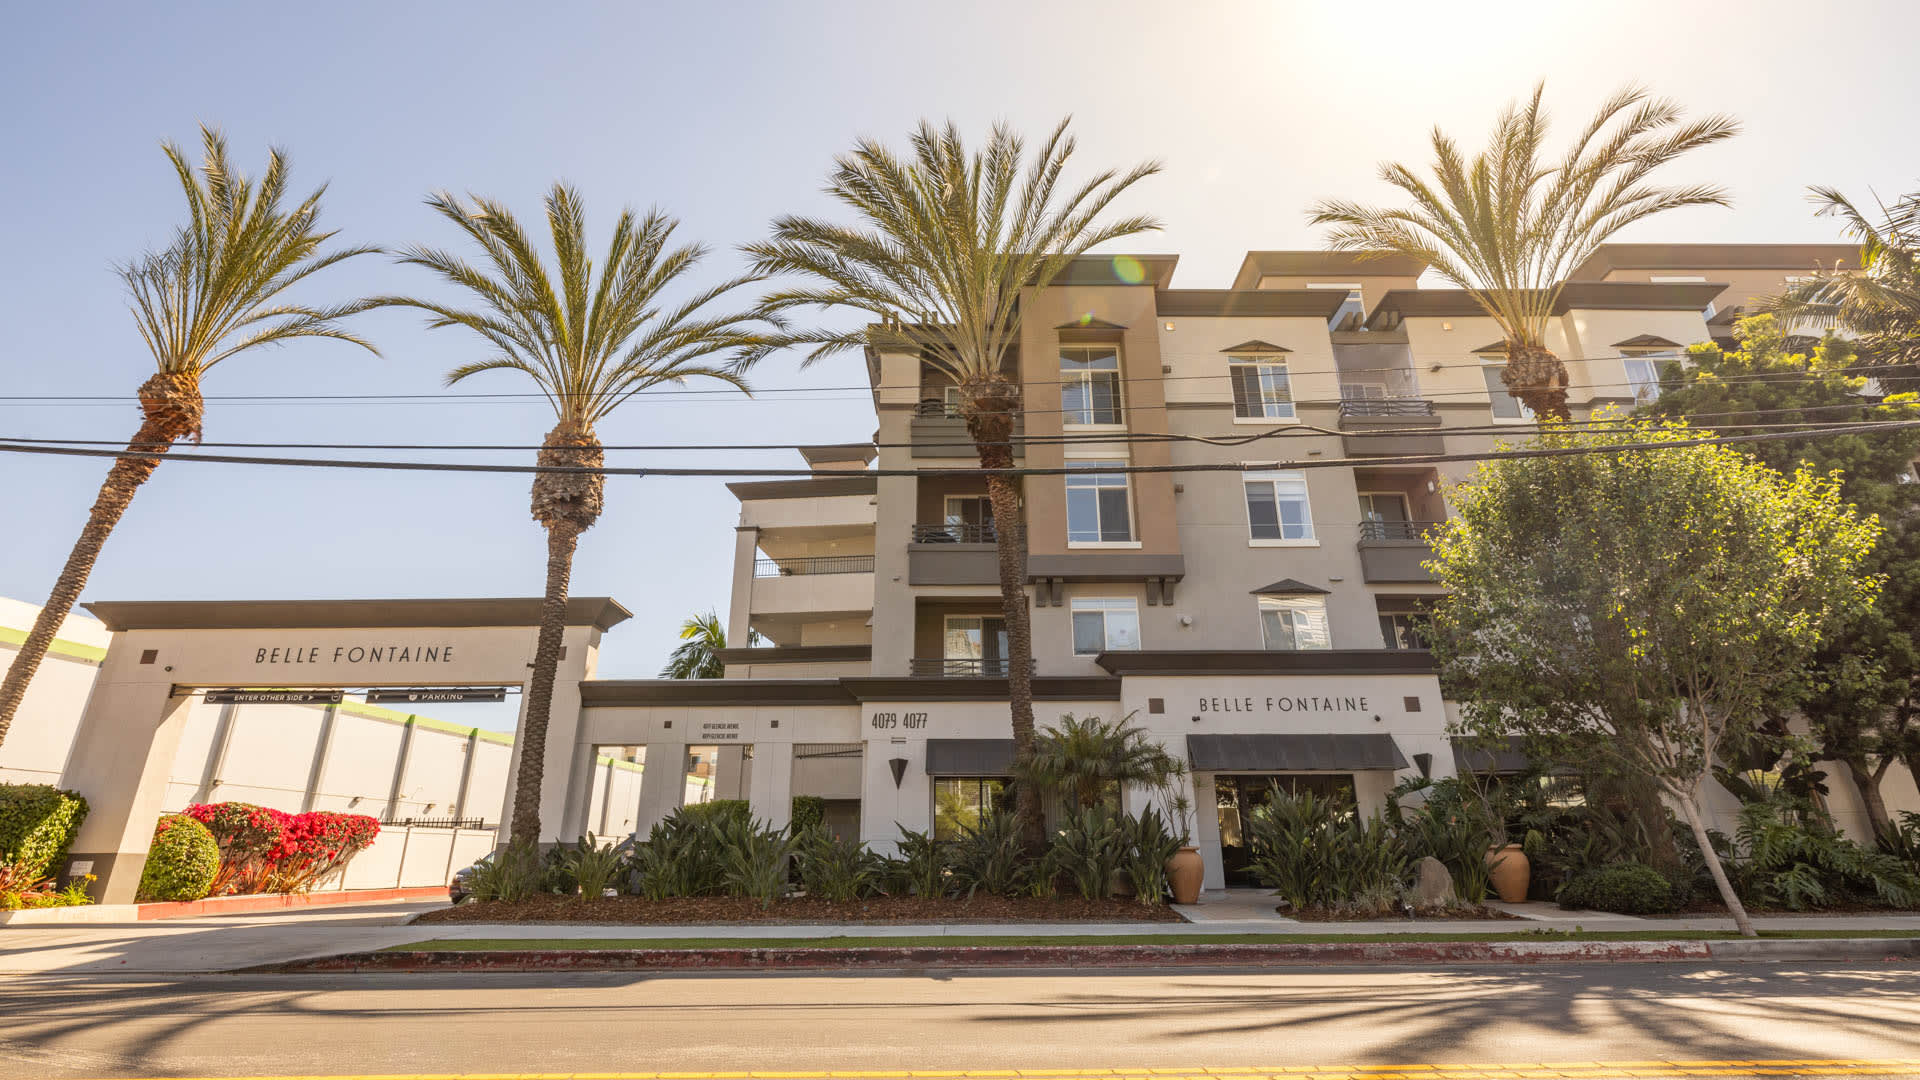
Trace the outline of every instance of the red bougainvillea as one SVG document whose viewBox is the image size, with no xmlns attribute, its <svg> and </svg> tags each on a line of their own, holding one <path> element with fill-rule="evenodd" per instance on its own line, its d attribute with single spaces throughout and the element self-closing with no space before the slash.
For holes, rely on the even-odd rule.
<svg viewBox="0 0 1920 1080">
<path fill-rule="evenodd" d="M 221 862 L 210 895 L 307 891 L 345 865 L 355 854 L 371 845 L 379 831 L 379 823 L 371 816 L 323 811 L 292 814 L 246 802 L 190 805 L 184 813 L 208 827 L 221 847 Z"/>
</svg>

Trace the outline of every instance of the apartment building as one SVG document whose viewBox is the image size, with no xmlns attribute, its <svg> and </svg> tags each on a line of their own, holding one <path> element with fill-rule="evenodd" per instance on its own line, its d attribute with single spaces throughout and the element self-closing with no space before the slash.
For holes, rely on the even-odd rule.
<svg viewBox="0 0 1920 1080">
<path fill-rule="evenodd" d="M 1042 725 L 1064 713 L 1130 717 L 1188 760 L 1208 888 L 1241 880 L 1246 858 L 1238 818 L 1274 784 L 1350 794 L 1371 809 L 1401 777 L 1451 774 L 1467 762 L 1445 734 L 1450 714 L 1419 636 L 1417 615 L 1436 595 L 1424 533 L 1447 515 L 1444 486 L 1472 471 L 1471 462 L 1407 463 L 1409 456 L 1482 451 L 1532 419 L 1504 390 L 1502 334 L 1463 290 L 1421 287 L 1418 260 L 1322 252 L 1251 251 L 1228 289 L 1177 289 L 1174 256 L 1083 257 L 1048 291 L 1028 298 L 1016 364 L 1024 395 L 1019 464 L 1039 468 L 1114 466 L 1115 472 L 1028 477 L 1023 505 L 1038 717 Z M 993 544 L 997 529 L 982 480 L 962 472 L 977 465 L 948 380 L 913 354 L 873 353 L 867 360 L 878 423 L 874 442 L 809 448 L 815 479 L 730 485 L 741 501 L 729 640 L 757 632 L 764 647 L 728 650 L 728 689 L 686 691 L 799 711 L 791 738 L 865 762 L 858 806 L 847 783 L 838 796 L 868 842 L 889 844 L 900 827 L 949 832 L 997 801 L 1013 754 L 1006 707 L 1006 649 Z M 1845 264 L 1850 249 L 1835 246 L 1619 245 L 1604 248 L 1566 284 L 1547 341 L 1568 365 L 1576 417 L 1657 394 L 1656 361 L 1711 336 L 1728 315 L 1818 265 Z M 1194 471 L 1123 473 L 1122 466 L 1176 466 Z M 1274 438 L 1246 438 L 1288 424 L 1303 425 Z"/>
<path fill-rule="evenodd" d="M 1447 737 L 1452 716 L 1419 635 L 1419 615 L 1440 591 L 1427 570 L 1429 526 L 1447 518 L 1446 487 L 1475 466 L 1431 457 L 1482 452 L 1533 423 L 1501 383 L 1501 333 L 1462 290 L 1421 287 L 1418 261 L 1315 252 L 1251 251 L 1228 289 L 1176 288 L 1174 256 L 1085 257 L 1026 304 L 1015 366 L 1024 394 L 1017 463 L 1075 472 L 1027 476 L 1021 522 L 995 521 L 951 386 L 916 354 L 876 352 L 866 358 L 878 426 L 871 439 L 805 448 L 810 478 L 729 484 L 740 503 L 723 680 L 596 679 L 599 636 L 626 616 L 610 599 L 576 597 L 547 739 L 542 835 L 569 838 L 589 830 L 603 805 L 593 765 L 610 753 L 640 767 L 637 832 L 693 799 L 745 797 L 762 820 L 786 824 L 795 795 L 824 799 L 829 824 L 886 851 L 906 828 L 948 836 L 1004 801 L 1013 748 L 1007 702 L 1007 657 L 994 540 L 1005 527 L 1023 530 L 1038 722 L 1070 715 L 1130 719 L 1192 765 L 1186 782 L 1208 889 L 1247 881 L 1242 817 L 1274 787 L 1348 794 L 1372 811 L 1400 779 L 1511 767 L 1511 755 L 1472 754 Z M 119 605 L 145 614 L 117 630 L 88 714 L 86 770 L 108 769 L 129 715 L 178 715 L 181 687 L 252 685 L 518 685 L 531 658 L 533 600 L 389 601 Z M 1723 314 L 1842 256 L 1834 247 L 1617 246 L 1602 249 L 1564 287 L 1546 341 L 1568 366 L 1574 415 L 1625 407 L 1657 391 L 1656 362 L 1712 335 Z M 440 642 L 449 664 L 339 665 L 384 626 Z M 142 854 L 158 799 L 98 816 L 87 852 Z M 294 673 L 261 669 L 258 632 L 293 627 L 317 665 Z M 1827 770 L 1837 819 L 1859 836 L 1865 821 L 1842 768 Z M 1883 792 L 1892 808 L 1920 807 L 1911 779 L 1897 769 Z M 164 780 L 157 742 L 137 789 Z M 1736 804 L 1723 794 L 1716 807 L 1723 828 Z"/>
</svg>

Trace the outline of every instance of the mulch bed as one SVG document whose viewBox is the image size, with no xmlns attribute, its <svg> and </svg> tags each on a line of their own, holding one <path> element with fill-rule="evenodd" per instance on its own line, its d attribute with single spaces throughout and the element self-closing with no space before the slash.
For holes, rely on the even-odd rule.
<svg viewBox="0 0 1920 1080">
<path fill-rule="evenodd" d="M 1409 918 L 1405 913 L 1389 913 L 1373 916 L 1316 909 L 1297 912 L 1283 905 L 1275 909 L 1280 915 L 1304 922 L 1434 922 L 1484 920 L 1510 920 L 1525 921 L 1520 917 L 1494 908 L 1480 906 L 1422 912 Z"/>
<path fill-rule="evenodd" d="M 627 896 L 585 900 L 575 897 L 543 895 L 516 902 L 472 901 L 419 915 L 418 923 L 552 923 L 645 925 L 758 924 L 932 924 L 1102 922 L 1178 923 L 1185 920 L 1164 905 L 1150 907 L 1131 900 L 1040 899 L 981 896 L 966 898 L 879 897 L 843 903 L 803 898 L 779 900 L 767 909 L 750 899 L 717 897 L 684 898 L 656 901 Z"/>
</svg>

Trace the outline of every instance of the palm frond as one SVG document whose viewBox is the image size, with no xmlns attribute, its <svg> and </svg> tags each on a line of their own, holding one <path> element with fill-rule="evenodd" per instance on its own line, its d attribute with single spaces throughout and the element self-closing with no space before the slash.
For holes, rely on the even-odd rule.
<svg viewBox="0 0 1920 1080">
<path fill-rule="evenodd" d="M 588 432 L 622 402 L 652 386 L 688 378 L 711 378 L 746 390 L 745 369 L 766 350 L 756 311 L 722 307 L 724 298 L 755 278 L 733 278 L 670 300 L 707 251 L 699 245 L 671 245 L 677 221 L 656 209 L 639 218 L 629 209 L 619 214 L 600 265 L 589 255 L 584 202 L 573 188 L 556 182 L 544 199 L 552 266 L 531 235 L 503 203 L 471 196 L 466 201 L 445 192 L 430 193 L 426 204 L 461 230 L 482 256 L 474 263 L 437 248 L 417 246 L 404 250 L 397 261 L 426 269 L 469 301 L 471 306 L 412 296 L 381 297 L 377 303 L 414 308 L 428 313 L 430 328 L 463 327 L 486 341 L 496 354 L 455 368 L 446 378 L 450 384 L 484 372 L 516 371 L 531 379 L 555 409 L 557 419 Z M 732 354 L 729 363 L 707 362 L 723 353 Z"/>
<path fill-rule="evenodd" d="M 825 191 L 855 219 L 850 225 L 794 215 L 775 219 L 769 239 L 744 246 L 754 272 L 803 279 L 776 287 L 761 298 L 761 316 L 784 321 L 794 310 L 843 308 L 870 314 L 875 320 L 859 330 L 788 327 L 768 339 L 772 344 L 810 346 L 803 364 L 852 348 L 909 349 L 959 382 L 993 379 L 1020 332 L 1021 293 L 1047 287 L 1072 260 L 1098 244 L 1159 229 L 1158 221 L 1142 214 L 1102 222 L 1112 203 L 1133 185 L 1158 171 L 1157 163 L 1101 172 L 1067 189 L 1060 184 L 1075 151 L 1068 117 L 1028 154 L 1026 142 L 1004 124 L 994 126 L 982 148 L 971 150 L 956 125 L 922 121 L 910 135 L 903 155 L 874 140 L 861 140 L 835 160 Z"/>
<path fill-rule="evenodd" d="M 180 182 L 187 207 L 187 221 L 165 246 L 119 267 L 138 329 L 160 371 L 198 374 L 227 359 L 256 348 L 303 338 L 332 338 L 378 352 L 371 343 L 341 327 L 341 321 L 376 305 L 366 300 L 329 305 L 296 304 L 280 300 L 290 289 L 318 272 L 380 249 L 365 245 L 322 251 L 336 233 L 317 228 L 324 184 L 292 208 L 285 205 L 290 171 L 286 154 L 272 149 L 260 180 L 253 181 L 233 168 L 223 134 L 202 126 L 202 161 L 196 166 L 177 144 L 161 144 Z"/>
</svg>

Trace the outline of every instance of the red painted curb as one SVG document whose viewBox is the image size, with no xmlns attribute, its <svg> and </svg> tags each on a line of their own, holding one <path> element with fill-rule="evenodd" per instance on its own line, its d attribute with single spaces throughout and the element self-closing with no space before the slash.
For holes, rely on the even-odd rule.
<svg viewBox="0 0 1920 1080">
<path fill-rule="evenodd" d="M 448 951 L 397 951 L 351 954 L 297 962 L 274 968 L 283 971 L 337 972 L 849 969 L 941 967 L 1003 967 L 1248 966 L 1343 963 L 1543 963 L 1605 961 L 1705 961 L 1713 957 L 1706 942 L 1651 942 L 1521 943 L 1509 942 L 1336 942 L 1257 945 L 1127 945 L 710 949 Z"/>
<path fill-rule="evenodd" d="M 207 898 L 195 901 L 147 903 L 136 905 L 136 918 L 140 921 L 214 915 L 227 915 L 370 902 L 447 898 L 446 886 L 332 891 L 318 893 L 262 894 Z"/>
</svg>

